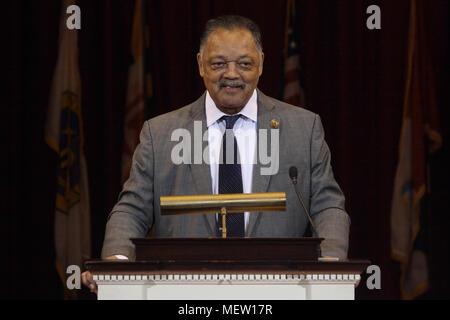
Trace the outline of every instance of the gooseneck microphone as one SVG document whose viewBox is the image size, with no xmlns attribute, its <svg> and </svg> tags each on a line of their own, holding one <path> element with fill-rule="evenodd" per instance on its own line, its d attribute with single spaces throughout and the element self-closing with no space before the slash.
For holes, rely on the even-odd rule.
<svg viewBox="0 0 450 320">
<path fill-rule="evenodd" d="M 310 223 L 312 231 L 313 237 L 318 238 L 318 234 L 315 226 L 311 218 L 309 210 L 306 207 L 303 200 L 301 193 L 296 189 L 298 172 L 297 167 L 293 166 L 289 168 L 289 175 L 292 182 L 294 186 L 295 192 L 300 203 L 303 208 L 306 215 Z M 319 257 L 321 257 L 321 253 L 320 244 L 318 247 Z"/>
</svg>

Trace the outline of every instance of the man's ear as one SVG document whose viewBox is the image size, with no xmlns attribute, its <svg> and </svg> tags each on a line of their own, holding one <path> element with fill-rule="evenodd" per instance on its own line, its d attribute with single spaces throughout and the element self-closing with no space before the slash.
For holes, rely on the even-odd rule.
<svg viewBox="0 0 450 320">
<path fill-rule="evenodd" d="M 197 54 L 197 59 L 199 71 L 200 76 L 202 77 L 204 76 L 204 72 L 203 67 L 202 58 L 200 53 Z"/>
<path fill-rule="evenodd" d="M 261 54 L 261 62 L 259 66 L 259 76 L 261 76 L 263 71 L 264 55 L 263 51 Z"/>
</svg>

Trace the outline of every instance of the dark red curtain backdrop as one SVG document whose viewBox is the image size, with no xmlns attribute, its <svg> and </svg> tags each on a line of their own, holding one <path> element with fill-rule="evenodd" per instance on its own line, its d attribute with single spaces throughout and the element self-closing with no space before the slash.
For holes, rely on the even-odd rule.
<svg viewBox="0 0 450 320">
<path fill-rule="evenodd" d="M 364 0 L 304 0 L 299 2 L 302 63 L 306 96 L 306 108 L 322 116 L 328 143 L 332 152 L 332 163 L 336 177 L 346 196 L 346 206 L 352 220 L 349 258 L 367 258 L 382 268 L 381 290 L 368 291 L 363 280 L 357 291 L 357 299 L 398 299 L 399 266 L 390 259 L 390 206 L 401 123 L 410 1 Z M 56 157 L 44 143 L 43 132 L 51 80 L 56 62 L 60 1 L 5 0 L 7 28 L 7 67 L 2 69 L 7 104 L 3 104 L 0 129 L 6 140 L 6 151 L 2 158 L 5 177 L 2 181 L 2 211 L 1 236 L 3 262 L 2 296 L 10 298 L 61 298 L 61 288 L 54 269 L 53 220 Z M 120 165 L 127 72 L 130 59 L 129 47 L 134 1 L 79 0 L 82 16 L 82 28 L 79 34 L 80 62 L 86 147 L 90 184 L 93 258 L 99 257 L 103 239 L 106 218 L 120 191 Z M 148 2 L 152 36 L 155 104 L 151 112 L 153 116 L 179 108 L 196 99 L 204 90 L 196 65 L 199 37 L 205 23 L 210 17 L 232 13 L 248 16 L 261 26 L 265 55 L 264 71 L 259 86 L 265 94 L 280 98 L 285 17 L 285 1 L 234 0 L 222 1 L 191 0 L 187 1 L 152 1 Z M 444 146 L 431 160 L 432 196 L 431 205 L 433 211 L 428 224 L 429 235 L 431 289 L 426 298 L 448 298 L 450 225 L 448 195 L 450 188 L 448 135 L 449 75 L 449 2 L 445 0 L 425 1 L 425 23 L 435 74 L 443 132 Z M 366 29 L 366 9 L 371 3 L 381 6 L 382 30 Z"/>
</svg>

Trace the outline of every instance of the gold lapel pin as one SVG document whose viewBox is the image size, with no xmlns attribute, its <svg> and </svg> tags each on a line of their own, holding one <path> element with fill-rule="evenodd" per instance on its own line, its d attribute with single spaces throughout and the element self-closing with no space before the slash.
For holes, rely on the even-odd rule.
<svg viewBox="0 0 450 320">
<path fill-rule="evenodd" d="M 277 129 L 279 128 L 279 122 L 274 119 L 272 121 L 271 119 L 270 125 L 272 128 Z"/>
</svg>

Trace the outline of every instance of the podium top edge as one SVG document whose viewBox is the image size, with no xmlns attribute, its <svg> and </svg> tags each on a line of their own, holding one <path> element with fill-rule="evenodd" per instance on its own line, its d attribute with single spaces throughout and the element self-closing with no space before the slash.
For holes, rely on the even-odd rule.
<svg viewBox="0 0 450 320">
<path fill-rule="evenodd" d="M 161 243 L 165 242 L 176 243 L 191 243 L 224 242 L 231 242 L 260 243 L 264 242 L 273 244 L 274 243 L 285 243 L 289 244 L 303 242 L 313 243 L 318 242 L 318 243 L 322 242 L 325 238 L 299 237 L 281 237 L 259 238 L 251 237 L 253 238 L 229 237 L 225 238 L 217 237 L 179 237 L 171 238 L 160 237 L 158 238 L 129 238 L 134 244 L 141 243 Z"/>
<path fill-rule="evenodd" d="M 147 261 L 143 261 L 89 260 L 84 263 L 86 269 L 94 273 L 125 273 L 129 274 L 133 273 L 176 272 L 206 273 L 211 272 L 215 273 L 220 272 L 229 272 L 280 273 L 289 273 L 296 272 L 303 273 L 318 272 L 331 273 L 342 272 L 347 273 L 362 274 L 371 263 L 371 260 L 361 260 L 352 259 L 330 262 L 291 260 L 273 261 L 217 261 Z"/>
<path fill-rule="evenodd" d="M 174 241 L 178 241 L 182 240 L 189 241 L 206 241 L 217 240 L 221 241 L 232 240 L 249 241 L 247 242 L 256 241 L 311 241 L 324 240 L 324 238 L 304 237 L 231 237 L 227 238 L 215 237 L 153 237 L 155 238 L 147 237 L 143 237 L 141 238 L 130 238 L 130 240 L 134 240 L 155 241 L 159 240 Z"/>
</svg>

